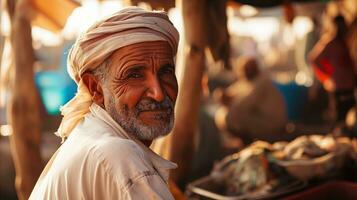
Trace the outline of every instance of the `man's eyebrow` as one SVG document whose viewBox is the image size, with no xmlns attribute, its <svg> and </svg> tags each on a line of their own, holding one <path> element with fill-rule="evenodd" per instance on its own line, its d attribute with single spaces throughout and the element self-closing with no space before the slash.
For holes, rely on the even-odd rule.
<svg viewBox="0 0 357 200">
<path fill-rule="evenodd" d="M 145 67 L 144 66 L 136 65 L 138 66 L 133 66 L 128 68 L 126 71 L 141 71 L 145 69 Z"/>
<path fill-rule="evenodd" d="M 175 68 L 175 65 L 171 63 L 168 63 L 161 65 L 160 68 Z"/>
</svg>

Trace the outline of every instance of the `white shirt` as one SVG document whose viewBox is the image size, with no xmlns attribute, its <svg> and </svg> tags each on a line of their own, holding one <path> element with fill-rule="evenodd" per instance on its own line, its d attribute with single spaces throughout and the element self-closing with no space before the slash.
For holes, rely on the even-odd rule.
<svg viewBox="0 0 357 200">
<path fill-rule="evenodd" d="M 107 114 L 105 110 L 93 103 L 89 112 L 81 123 L 77 125 L 68 138 L 51 159 L 42 173 L 34 188 L 29 199 L 34 200 L 48 199 L 53 200 L 58 199 L 62 200 L 69 199 L 73 200 L 86 199 L 96 199 L 100 200 L 115 199 L 173 199 L 167 185 L 168 177 L 168 170 L 177 167 L 175 164 L 160 157 L 140 142 L 134 139 L 129 135 Z"/>
</svg>

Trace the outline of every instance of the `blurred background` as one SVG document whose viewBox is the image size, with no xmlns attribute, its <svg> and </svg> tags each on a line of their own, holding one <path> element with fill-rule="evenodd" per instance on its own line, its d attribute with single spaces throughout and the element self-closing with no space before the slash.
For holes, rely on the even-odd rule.
<svg viewBox="0 0 357 200">
<path fill-rule="evenodd" d="M 61 139 L 54 134 L 61 120 L 60 107 L 66 103 L 75 95 L 77 86 L 67 73 L 67 53 L 78 35 L 99 18 L 109 15 L 128 5 L 136 5 L 146 9 L 165 10 L 180 33 L 180 45 L 176 60 L 176 73 L 180 86 L 180 92 L 176 107 L 176 124 L 171 136 L 155 141 L 152 148 L 157 152 L 183 166 L 171 176 L 182 192 L 186 190 L 187 184 L 210 174 L 216 162 L 247 147 L 257 140 L 268 142 L 291 141 L 298 137 L 318 134 L 324 136 L 332 134 L 334 138 L 344 136 L 350 138 L 351 148 L 357 148 L 353 141 L 357 135 L 355 116 L 355 82 L 357 62 L 357 25 L 356 20 L 357 0 L 250 0 L 196 0 L 50 0 L 1 0 L 0 23 L 0 162 L 0 199 L 27 199 L 29 194 L 45 164 L 61 144 Z M 194 48 L 198 49 L 201 57 L 198 61 L 189 53 Z M 172 141 L 177 141 L 172 148 L 168 148 Z"/>
</svg>

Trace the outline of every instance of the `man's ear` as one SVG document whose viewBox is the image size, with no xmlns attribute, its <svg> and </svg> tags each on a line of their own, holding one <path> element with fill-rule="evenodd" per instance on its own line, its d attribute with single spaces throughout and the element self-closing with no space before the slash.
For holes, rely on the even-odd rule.
<svg viewBox="0 0 357 200">
<path fill-rule="evenodd" d="M 93 102 L 94 102 L 98 105 L 104 108 L 104 96 L 103 89 L 101 84 L 94 75 L 88 72 L 82 75 L 82 78 L 83 82 L 87 87 L 92 97 Z"/>
</svg>

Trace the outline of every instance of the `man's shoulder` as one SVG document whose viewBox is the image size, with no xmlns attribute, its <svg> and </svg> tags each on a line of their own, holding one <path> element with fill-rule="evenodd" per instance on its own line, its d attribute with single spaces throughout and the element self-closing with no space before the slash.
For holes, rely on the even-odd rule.
<svg viewBox="0 0 357 200">
<path fill-rule="evenodd" d="M 141 147 L 136 143 L 133 140 L 125 139 L 119 137 L 111 136 L 106 136 L 108 137 L 103 137 L 95 141 L 94 140 L 92 153 L 95 155 L 104 159 L 110 160 L 112 159 L 121 161 L 125 159 L 117 159 L 122 157 L 133 158 L 140 158 L 144 157 L 144 153 Z M 124 160 L 128 160 L 130 159 L 126 159 Z"/>
<path fill-rule="evenodd" d="M 154 170 L 149 160 L 144 151 L 138 144 L 131 140 L 117 137 L 109 137 L 97 141 L 92 150 L 93 158 L 97 160 L 110 174 L 119 178 L 130 177 L 142 172 Z"/>
<path fill-rule="evenodd" d="M 88 150 L 90 155 L 96 159 L 103 159 L 110 160 L 114 156 L 117 158 L 125 155 L 135 157 L 141 157 L 143 153 L 139 145 L 132 140 L 124 138 L 120 136 L 109 126 L 101 121 L 94 118 L 89 120 L 85 121 L 73 131 L 69 138 L 69 146 L 75 146 L 79 145 L 83 148 Z"/>
<path fill-rule="evenodd" d="M 78 126 L 76 127 L 62 147 L 59 160 L 66 161 L 66 166 L 62 167 L 66 170 L 69 169 L 77 169 L 80 164 L 88 173 L 101 174 L 107 177 L 109 176 L 121 182 L 126 180 L 138 174 L 154 170 L 150 159 L 143 148 L 133 140 L 124 138 L 119 135 L 106 124 L 94 118 L 91 118 L 86 120 Z"/>
</svg>

